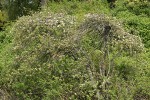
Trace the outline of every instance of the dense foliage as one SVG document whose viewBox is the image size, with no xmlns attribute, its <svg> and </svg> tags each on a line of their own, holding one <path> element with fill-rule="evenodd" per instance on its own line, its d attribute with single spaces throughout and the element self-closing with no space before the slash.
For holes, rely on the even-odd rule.
<svg viewBox="0 0 150 100">
<path fill-rule="evenodd" d="M 133 0 L 132 2 L 126 1 L 121 1 L 116 3 L 117 7 L 113 10 L 113 16 L 117 16 L 115 17 L 122 19 L 124 22 L 124 24 L 126 28 L 132 34 L 140 35 L 142 37 L 143 41 L 144 42 L 146 47 L 150 47 L 150 40 L 149 42 L 150 36 L 150 23 L 149 19 L 150 20 L 149 16 L 150 12 L 150 2 L 148 0 L 142 1 Z"/>
<path fill-rule="evenodd" d="M 40 12 L 35 13 L 30 16 L 24 16 L 19 18 L 16 22 L 6 26 L 4 31 L 0 31 L 0 99 L 5 100 L 58 100 L 132 100 L 149 100 L 150 96 L 150 48 L 149 41 L 150 37 L 149 34 L 150 29 L 149 24 L 150 24 L 148 11 L 149 3 L 147 0 L 145 2 L 138 0 L 140 1 L 115 1 L 115 8 L 109 10 L 109 4 L 104 1 L 95 1 L 97 0 L 89 1 L 66 1 L 68 0 L 60 2 L 51 2 L 48 4 L 49 8 L 44 9 Z M 142 6 L 144 6 L 143 10 L 137 10 Z M 133 4 L 134 2 L 138 3 L 135 7 Z"/>
</svg>

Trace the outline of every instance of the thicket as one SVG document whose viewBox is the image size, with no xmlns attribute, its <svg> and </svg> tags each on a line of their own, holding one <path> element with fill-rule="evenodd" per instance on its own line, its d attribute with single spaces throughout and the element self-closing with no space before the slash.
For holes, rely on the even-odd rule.
<svg viewBox="0 0 150 100">
<path fill-rule="evenodd" d="M 135 14 L 129 10 L 127 6 L 123 6 L 124 2 L 116 2 L 116 8 L 112 9 L 110 13 L 108 8 L 104 8 L 107 4 L 104 2 L 95 1 L 90 4 L 86 2 L 77 2 L 68 2 L 50 3 L 48 10 L 36 13 L 31 16 L 24 16 L 20 18 L 11 26 L 6 28 L 6 30 L 0 33 L 0 81 L 0 99 L 13 100 L 11 99 L 26 100 L 67 100 L 117 100 L 127 99 L 130 100 L 141 100 L 143 99 L 148 100 L 150 96 L 149 88 L 150 84 L 150 63 L 149 34 L 149 19 L 147 15 L 141 16 Z M 134 21 L 137 25 L 129 24 Z M 102 10 L 96 10 L 97 7 Z M 98 7 L 99 4 L 103 6 Z M 59 13 L 63 11 L 65 13 Z M 80 13 L 77 14 L 78 10 Z M 112 13 L 113 17 L 110 16 Z M 106 11 L 104 15 L 104 11 Z"/>
<path fill-rule="evenodd" d="M 150 47 L 150 40 L 149 42 L 150 36 L 150 23 L 149 19 L 150 20 L 149 16 L 150 12 L 150 2 L 147 0 L 142 1 L 140 0 L 134 0 L 132 1 L 126 0 L 124 1 L 120 1 L 116 2 L 116 8 L 112 10 L 112 12 L 113 16 L 114 16 L 124 21 L 124 26 L 131 34 L 135 34 L 140 36 L 142 39 L 145 45 L 145 47 Z"/>
</svg>

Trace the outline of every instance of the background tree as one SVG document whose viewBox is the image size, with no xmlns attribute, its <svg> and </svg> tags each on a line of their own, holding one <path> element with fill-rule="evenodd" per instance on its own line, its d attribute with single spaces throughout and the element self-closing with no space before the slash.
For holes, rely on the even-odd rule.
<svg viewBox="0 0 150 100">
<path fill-rule="evenodd" d="M 3 6 L 8 13 L 9 18 L 10 20 L 14 20 L 21 16 L 30 14 L 32 10 L 33 11 L 37 11 L 40 6 L 41 6 L 41 2 L 44 2 L 42 3 L 44 6 L 45 0 L 5 0 L 7 1 L 3 2 Z"/>
</svg>

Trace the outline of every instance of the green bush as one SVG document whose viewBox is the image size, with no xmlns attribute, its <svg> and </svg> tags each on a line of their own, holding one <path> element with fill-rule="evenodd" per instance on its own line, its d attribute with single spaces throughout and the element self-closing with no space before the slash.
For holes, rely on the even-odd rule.
<svg viewBox="0 0 150 100">
<path fill-rule="evenodd" d="M 81 17 L 81 15 L 83 15 L 89 13 L 100 13 L 109 14 L 108 4 L 104 1 L 99 1 L 95 0 L 89 1 L 84 0 L 80 1 L 78 0 L 74 0 L 70 1 L 64 0 L 64 1 L 57 3 L 59 2 L 52 2 L 48 3 L 48 7 L 47 8 L 54 12 L 60 13 L 61 12 L 65 12 L 70 15 L 77 15 Z"/>
<path fill-rule="evenodd" d="M 53 13 L 46 9 L 42 12 L 35 13 L 31 16 L 23 16 L 16 21 L 14 25 L 5 28 L 6 31 L 0 32 L 0 92 L 0 99 L 10 99 L 45 100 L 84 100 L 110 100 L 108 99 L 117 100 L 127 99 L 129 100 L 148 99 L 150 95 L 149 88 L 150 78 L 150 53 L 148 39 L 149 41 L 149 19 L 147 16 L 147 10 L 145 9 L 137 11 L 140 4 L 134 7 L 123 1 L 119 4 L 117 0 L 115 10 L 114 8 L 112 14 L 123 21 L 123 23 L 114 18 L 108 17 L 103 14 L 92 14 L 94 13 L 109 13 L 109 9 L 107 9 L 108 4 L 103 4 L 103 1 L 84 1 L 80 2 L 76 1 L 70 2 L 65 1 L 57 3 L 52 2 L 48 4 L 50 10 L 58 13 Z M 141 36 L 144 43 L 147 48 L 145 48 L 139 36 Z M 130 10 L 130 6 L 134 8 Z M 85 14 L 90 12 L 91 14 Z"/>
<path fill-rule="evenodd" d="M 140 69 L 146 68 L 147 65 L 136 66 L 136 63 L 140 64 L 138 60 L 144 58 L 143 62 L 145 62 L 145 55 L 136 59 L 136 55 L 141 53 L 145 49 L 141 41 L 140 37 L 136 36 L 137 35 L 127 33 L 123 28 L 122 24 L 116 20 L 112 18 L 97 14 L 88 14 L 84 16 L 77 16 L 83 19 L 76 18 L 67 14 L 57 13 L 49 13 L 47 9 L 45 12 L 36 13 L 31 16 L 26 16 L 19 18 L 9 33 L 9 35 L 6 34 L 4 41 L 9 40 L 5 43 L 8 43 L 7 47 L 2 49 L 0 62 L 1 62 L 1 79 L 0 83 L 1 87 L 1 90 L 5 92 L 4 94 L 9 94 L 8 98 L 23 99 L 27 99 L 31 100 L 34 99 L 38 100 L 45 99 L 43 100 L 52 99 L 60 100 L 67 99 L 78 99 L 80 100 L 85 99 L 89 100 L 94 99 L 104 99 L 109 98 L 114 99 L 127 99 L 125 98 L 133 99 L 134 93 L 136 97 L 140 87 L 143 86 L 141 94 L 145 94 L 146 89 L 141 82 L 141 80 L 148 78 L 145 74 L 141 79 L 136 72 L 146 73 L 146 71 L 141 71 Z M 71 4 L 72 5 L 73 13 L 80 6 Z M 136 88 L 133 84 L 139 86 Z M 126 90 L 128 89 L 132 90 L 129 92 Z M 87 10 L 90 8 L 84 8 Z M 117 88 L 121 87 L 120 90 Z M 132 85 L 128 87 L 128 85 Z M 109 30 L 108 32 L 107 27 Z M 3 55 L 8 54 L 5 56 Z"/>
<path fill-rule="evenodd" d="M 5 24 L 7 20 L 7 16 L 6 12 L 0 9 L 0 30 L 1 32 L 4 28 L 5 30 Z"/>
<path fill-rule="evenodd" d="M 148 0 L 143 1 L 145 0 L 141 1 L 143 0 L 138 1 L 140 0 L 134 0 L 136 1 L 132 1 L 126 2 L 126 6 L 128 10 L 136 15 L 143 15 L 150 16 L 150 10 L 149 12 L 150 6 L 150 4 Z"/>
<path fill-rule="evenodd" d="M 124 21 L 124 25 L 127 30 L 132 34 L 134 34 L 139 35 L 142 39 L 142 40 L 145 45 L 145 47 L 149 48 L 150 46 L 150 42 L 149 40 L 150 36 L 149 32 L 150 34 L 150 23 L 149 19 L 150 20 L 149 16 L 150 12 L 149 8 L 150 6 L 148 5 L 150 5 L 149 1 L 145 0 L 147 1 L 139 1 L 138 0 L 131 2 L 132 1 L 125 2 L 127 1 L 118 1 L 116 4 L 116 8 L 111 12 L 113 12 L 113 16 L 115 16 L 120 19 Z"/>
</svg>

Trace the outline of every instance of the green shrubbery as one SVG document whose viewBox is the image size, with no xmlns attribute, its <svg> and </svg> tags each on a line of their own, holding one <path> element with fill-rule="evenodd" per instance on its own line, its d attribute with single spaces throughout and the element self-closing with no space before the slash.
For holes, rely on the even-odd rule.
<svg viewBox="0 0 150 100">
<path fill-rule="evenodd" d="M 132 95 L 125 91 L 126 87 L 126 83 L 123 81 L 128 81 L 132 79 L 132 75 L 135 79 L 135 72 L 137 68 L 134 67 L 136 61 L 134 60 L 129 63 L 124 61 L 115 63 L 115 59 L 118 57 L 122 57 L 124 55 L 117 55 L 123 52 L 127 55 L 130 55 L 130 53 L 138 52 L 140 53 L 143 49 L 143 45 L 138 37 L 125 32 L 117 21 L 104 15 L 92 14 L 88 14 L 84 21 L 79 21 L 75 17 L 60 13 L 55 13 L 41 12 L 30 16 L 26 16 L 19 19 L 11 30 L 11 34 L 14 34 L 14 38 L 11 45 L 13 50 L 9 56 L 13 55 L 13 60 L 9 60 L 13 62 L 8 63 L 6 68 L 2 67 L 2 74 L 1 89 L 4 91 L 6 91 L 11 95 L 7 97 L 22 99 L 45 99 L 43 100 L 52 99 L 93 99 L 102 98 L 100 99 L 110 98 L 114 99 L 119 98 L 127 98 L 128 96 L 132 97 L 135 91 L 134 86 L 128 88 L 132 90 Z M 125 84 L 119 92 L 116 87 L 113 87 L 114 84 Z M 105 34 L 104 35 L 104 29 L 109 26 L 111 28 L 109 34 Z M 116 79 L 121 80 L 125 80 L 118 83 Z M 104 40 L 105 36 L 107 37 L 107 41 Z M 106 90 L 105 85 L 108 85 L 107 89 Z M 124 93 L 122 94 L 115 94 L 113 93 Z M 107 76 L 105 75 L 105 71 L 107 72 Z M 129 68 L 132 69 L 128 72 Z M 117 74 L 119 77 L 115 77 Z M 131 56 L 132 60 L 134 58 Z M 105 66 L 107 68 L 102 68 Z M 132 82 L 135 84 L 135 81 Z"/>
<path fill-rule="evenodd" d="M 52 2 L 49 3 L 47 8 L 54 12 L 60 13 L 61 12 L 65 12 L 70 15 L 79 15 L 77 16 L 83 15 L 89 13 L 100 13 L 109 14 L 108 3 L 107 5 L 106 1 L 103 1 L 99 0 L 101 1 L 91 0 L 92 1 L 83 0 L 79 1 L 81 0 L 71 0 L 73 1 L 69 0 L 71 1 L 64 0 L 63 2 L 54 2 L 50 3 Z"/>
<path fill-rule="evenodd" d="M 150 84 L 150 61 L 150 53 L 148 41 L 149 39 L 149 18 L 142 16 L 138 16 L 128 10 L 126 6 L 125 7 L 121 6 L 113 10 L 113 15 L 116 16 L 124 21 L 123 23 L 119 22 L 115 18 L 109 17 L 103 14 L 93 14 L 96 12 L 101 13 L 104 11 L 98 11 L 98 8 L 91 5 L 102 5 L 102 2 L 95 1 L 90 4 L 85 2 L 76 2 L 75 3 L 69 2 L 60 2 L 58 8 L 52 8 L 59 4 L 52 2 L 51 6 L 48 8 L 55 12 L 60 12 L 64 11 L 66 13 L 53 13 L 48 10 L 36 13 L 31 16 L 24 16 L 18 19 L 13 26 L 7 27 L 5 31 L 1 32 L 0 39 L 1 42 L 0 47 L 0 94 L 1 94 L 0 99 L 18 99 L 20 100 L 25 99 L 34 100 L 32 99 L 41 100 L 67 100 L 65 99 L 74 100 L 110 100 L 135 99 L 133 100 L 144 99 L 148 100 L 150 95 L 149 88 Z M 103 6 L 98 7 L 100 9 L 105 9 L 106 13 L 110 12 Z M 143 40 L 147 48 L 145 50 L 142 40 Z M 92 14 L 84 14 L 90 11 Z M 138 36 L 142 36 L 142 39 Z M 78 10 L 80 13 L 77 14 Z"/>
<path fill-rule="evenodd" d="M 142 36 L 142 39 L 145 45 L 145 47 L 150 47 L 150 42 L 149 40 L 150 36 L 149 32 L 150 34 L 150 23 L 149 19 L 150 20 L 149 16 L 150 10 L 149 10 L 150 5 L 149 1 L 138 1 L 140 2 L 136 1 L 132 2 L 121 1 L 116 3 L 116 7 L 113 11 L 113 15 L 117 17 L 118 18 L 119 18 L 124 21 L 124 25 L 127 30 L 130 31 L 131 34 L 135 34 L 140 36 L 141 38 Z"/>
<path fill-rule="evenodd" d="M 150 72 L 148 71 L 150 67 L 149 56 L 149 50 L 150 44 L 149 46 L 150 31 L 150 27 L 149 8 L 149 1 L 145 0 L 145 1 L 132 0 L 134 1 L 120 1 L 116 2 L 116 8 L 111 11 L 114 13 L 112 13 L 115 17 L 120 19 L 123 21 L 124 27 L 129 33 L 134 34 L 135 34 L 141 37 L 144 44 L 147 49 L 148 47 L 148 50 L 146 50 L 146 53 L 144 52 L 141 54 L 135 56 L 134 60 L 130 58 L 127 57 L 124 62 L 117 64 L 118 65 L 117 69 L 120 73 L 121 78 L 127 76 L 124 74 L 122 76 L 122 73 L 127 73 L 130 76 L 134 75 L 134 78 L 129 80 L 131 81 L 129 82 L 135 82 L 136 88 L 134 86 L 130 86 L 136 91 L 133 92 L 134 96 L 131 96 L 136 100 L 144 99 L 148 100 L 149 96 L 148 87 L 149 89 L 149 82 L 150 80 L 147 75 L 149 75 Z M 118 62 L 122 61 L 121 58 L 120 58 Z M 135 62 L 135 61 L 137 62 L 133 64 L 130 62 Z M 129 64 L 130 65 L 129 67 L 125 64 Z M 135 72 L 130 72 L 133 71 Z M 145 72 L 144 70 L 145 68 Z M 131 60 L 128 60 L 129 59 Z M 126 68 L 127 67 L 129 68 Z M 144 85 L 145 84 L 147 85 Z"/>
<path fill-rule="evenodd" d="M 0 8 L 0 30 L 1 32 L 4 28 L 5 30 L 5 24 L 7 20 L 7 15 L 5 11 L 2 11 Z"/>
</svg>

